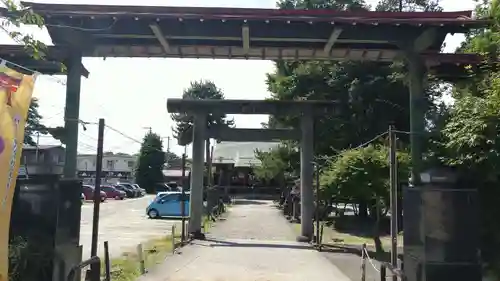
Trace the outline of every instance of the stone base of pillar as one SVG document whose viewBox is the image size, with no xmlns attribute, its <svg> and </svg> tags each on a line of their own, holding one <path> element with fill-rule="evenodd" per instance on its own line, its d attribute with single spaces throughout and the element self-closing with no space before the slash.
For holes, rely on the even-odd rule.
<svg viewBox="0 0 500 281">
<path fill-rule="evenodd" d="M 206 238 L 204 233 L 200 231 L 198 231 L 190 233 L 190 235 L 191 239 L 196 240 L 205 240 Z"/>
<path fill-rule="evenodd" d="M 304 242 L 308 243 L 312 241 L 312 237 L 311 237 L 300 235 L 301 236 L 297 236 L 296 239 L 297 242 Z"/>
</svg>

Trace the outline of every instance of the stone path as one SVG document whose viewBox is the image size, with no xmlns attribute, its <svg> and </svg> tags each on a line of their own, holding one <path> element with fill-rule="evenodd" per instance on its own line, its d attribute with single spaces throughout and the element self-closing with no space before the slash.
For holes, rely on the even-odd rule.
<svg viewBox="0 0 500 281">
<path fill-rule="evenodd" d="M 305 281 L 313 280 L 330 281 L 351 281 L 322 255 L 306 244 L 295 242 L 295 234 L 291 227 L 270 201 L 239 200 L 230 210 L 227 219 L 218 223 L 207 237 L 207 241 L 196 241 L 180 250 L 180 253 L 168 258 L 153 272 L 141 278 L 142 281 Z"/>
</svg>

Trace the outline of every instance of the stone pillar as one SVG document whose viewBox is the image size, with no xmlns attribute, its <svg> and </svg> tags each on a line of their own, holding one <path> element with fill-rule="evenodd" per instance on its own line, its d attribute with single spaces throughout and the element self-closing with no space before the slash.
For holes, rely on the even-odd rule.
<svg viewBox="0 0 500 281">
<path fill-rule="evenodd" d="M 65 154 L 65 163 L 63 173 L 65 178 L 71 179 L 76 177 L 77 169 L 77 157 L 78 139 L 80 99 L 82 64 L 82 56 L 80 52 L 74 51 L 70 56 L 67 63 L 67 73 L 66 94 L 65 111 L 64 115 L 65 121 L 65 128 L 64 135 L 66 143 Z"/>
<path fill-rule="evenodd" d="M 409 53 L 407 55 L 409 74 L 408 72 L 409 77 L 410 107 L 410 136 L 412 176 L 412 182 L 414 186 L 420 186 L 420 177 L 414 175 L 419 175 L 422 171 L 422 155 L 424 143 L 425 117 L 424 80 L 426 76 L 426 69 L 423 61 L 418 54 Z"/>
<path fill-rule="evenodd" d="M 190 208 L 189 231 L 195 238 L 202 236 L 201 228 L 202 224 L 203 206 L 203 190 L 204 168 L 204 155 L 205 143 L 206 121 L 206 115 L 203 113 L 197 113 L 194 117 L 192 152 L 191 182 L 190 197 Z"/>
<path fill-rule="evenodd" d="M 311 241 L 313 233 L 314 194 L 313 191 L 313 156 L 314 150 L 313 135 L 314 131 L 313 127 L 314 123 L 312 115 L 309 113 L 305 113 L 301 119 L 301 134 L 302 132 L 301 141 L 300 155 L 301 165 L 300 181 L 301 206 L 300 210 L 301 218 L 301 234 L 299 238 L 300 241 Z"/>
</svg>

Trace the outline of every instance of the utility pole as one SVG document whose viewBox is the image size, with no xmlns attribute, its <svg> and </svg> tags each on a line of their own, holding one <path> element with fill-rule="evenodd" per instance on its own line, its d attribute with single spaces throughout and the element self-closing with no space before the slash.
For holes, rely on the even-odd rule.
<svg viewBox="0 0 500 281">
<path fill-rule="evenodd" d="M 167 139 L 167 151 L 166 164 L 167 169 L 169 165 L 170 151 L 170 143 L 171 137 L 170 136 L 166 137 Z"/>
<path fill-rule="evenodd" d="M 391 219 L 390 223 L 391 235 L 391 265 L 396 269 L 398 265 L 397 259 L 398 261 L 397 237 L 398 233 L 397 213 L 397 203 L 398 199 L 397 188 L 397 166 L 396 143 L 396 137 L 393 126 L 391 124 L 388 131 L 389 139 L 389 152 L 390 174 L 390 203 Z M 397 281 L 397 276 L 393 275 L 393 281 Z"/>
<path fill-rule="evenodd" d="M 40 136 L 40 132 L 37 132 L 36 147 L 36 162 L 38 165 L 39 155 L 39 144 Z"/>
<path fill-rule="evenodd" d="M 93 198 L 94 203 L 93 214 L 92 234 L 91 243 L 91 257 L 97 256 L 99 226 L 100 204 L 101 200 L 100 191 L 102 167 L 103 155 L 103 148 L 104 134 L 105 122 L 103 118 L 99 119 L 98 136 L 97 148 L 96 163 L 96 174 L 94 191 Z M 92 263 L 91 268 L 92 280 L 99 280 L 100 276 L 100 267 Z"/>
</svg>

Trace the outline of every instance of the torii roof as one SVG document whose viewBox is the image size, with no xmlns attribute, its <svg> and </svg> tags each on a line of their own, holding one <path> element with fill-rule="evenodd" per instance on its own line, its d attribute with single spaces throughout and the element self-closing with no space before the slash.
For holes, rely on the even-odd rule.
<svg viewBox="0 0 500 281">
<path fill-rule="evenodd" d="M 469 30 L 486 26 L 488 21 L 473 19 L 471 11 L 455 12 L 378 12 L 360 11 L 354 12 L 327 10 L 294 10 L 226 8 L 173 7 L 49 4 L 22 2 L 44 17 L 50 34 L 55 45 L 76 45 L 83 48 L 85 56 L 122 57 L 167 57 L 212 58 L 268 59 L 361 60 L 391 61 L 400 55 L 401 44 L 411 42 L 422 53 L 435 54 L 439 52 L 446 35 L 450 33 L 463 33 Z"/>
</svg>

